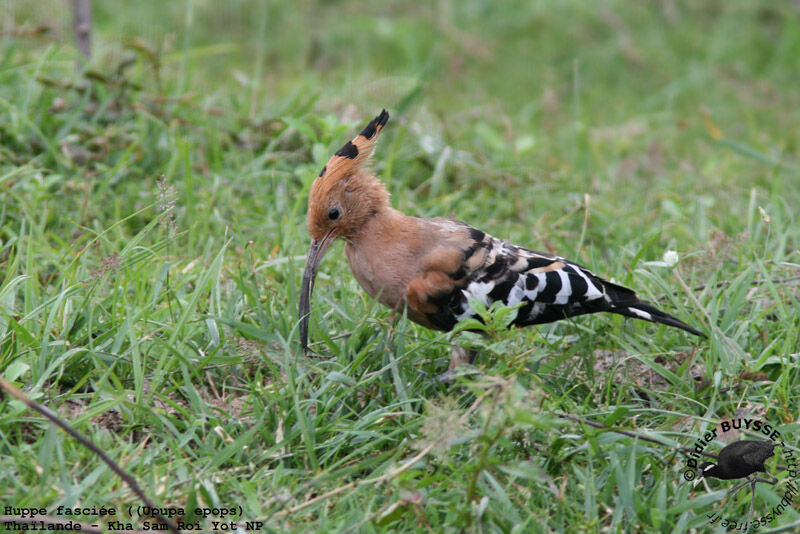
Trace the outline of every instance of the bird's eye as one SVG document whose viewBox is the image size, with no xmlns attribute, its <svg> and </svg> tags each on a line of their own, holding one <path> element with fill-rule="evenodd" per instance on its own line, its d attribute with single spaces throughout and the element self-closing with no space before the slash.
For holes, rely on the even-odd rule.
<svg viewBox="0 0 800 534">
<path fill-rule="evenodd" d="M 333 208 L 329 210 L 328 214 L 329 218 L 331 221 L 335 221 L 339 219 L 340 215 L 340 211 L 336 208 Z"/>
</svg>

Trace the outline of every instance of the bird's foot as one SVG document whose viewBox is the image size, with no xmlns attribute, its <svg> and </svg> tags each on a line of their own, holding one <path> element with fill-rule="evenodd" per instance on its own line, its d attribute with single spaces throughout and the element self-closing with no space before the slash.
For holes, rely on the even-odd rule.
<svg viewBox="0 0 800 534">
<path fill-rule="evenodd" d="M 460 346 L 454 345 L 451 350 L 449 370 L 435 377 L 432 381 L 444 384 L 451 384 L 458 377 L 477 373 L 479 372 L 469 365 L 475 360 L 477 352 Z"/>
<path fill-rule="evenodd" d="M 473 363 L 477 355 L 476 351 L 463 347 L 457 345 L 453 345 L 451 352 L 449 369 L 453 370 L 460 366 Z"/>
<path fill-rule="evenodd" d="M 452 368 L 445 372 L 438 375 L 432 379 L 432 382 L 447 385 L 452 384 L 459 377 L 481 374 L 481 372 L 473 367 L 468 365 L 461 365 L 456 368 Z"/>
</svg>

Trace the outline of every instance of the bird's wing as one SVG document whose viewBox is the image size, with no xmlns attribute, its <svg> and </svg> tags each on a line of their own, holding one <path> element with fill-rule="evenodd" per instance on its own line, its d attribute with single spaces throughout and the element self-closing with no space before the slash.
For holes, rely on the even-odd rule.
<svg viewBox="0 0 800 534">
<path fill-rule="evenodd" d="M 678 320 L 639 300 L 632 290 L 601 279 L 588 270 L 562 257 L 543 253 L 512 245 L 460 222 L 437 219 L 439 225 L 450 224 L 452 237 L 431 252 L 422 274 L 409 282 L 407 300 L 414 319 L 443 330 L 450 330 L 458 321 L 477 315 L 468 302 L 471 297 L 488 306 L 497 300 L 508 306 L 520 305 L 514 324 L 520 326 L 547 323 L 574 316 L 602 311 L 609 311 L 650 321 L 668 324 L 702 335 Z M 413 316 L 422 316 L 425 320 L 419 320 Z"/>
<path fill-rule="evenodd" d="M 407 300 L 410 310 L 438 329 L 449 330 L 459 321 L 477 315 L 469 304 L 470 297 L 488 306 L 498 300 L 511 307 L 521 303 L 515 324 L 524 325 L 550 322 L 570 316 L 604 309 L 604 288 L 591 272 L 563 258 L 511 245 L 463 223 L 435 218 L 432 223 L 450 229 L 449 236 L 426 256 L 422 274 L 409 282 Z"/>
<path fill-rule="evenodd" d="M 737 442 L 746 444 L 740 448 L 734 456 L 729 460 L 729 464 L 738 467 L 758 467 L 760 469 L 768 458 L 774 455 L 774 451 L 775 443 L 771 442 L 751 440 L 744 440 Z"/>
<path fill-rule="evenodd" d="M 419 274 L 410 280 L 407 286 L 406 302 L 410 317 L 417 322 L 428 327 L 448 331 L 458 322 L 457 315 L 466 301 L 465 291 L 470 281 L 488 262 L 492 237 L 461 222 L 437 218 L 424 221 L 430 235 L 435 235 L 434 244 L 421 260 Z"/>
</svg>

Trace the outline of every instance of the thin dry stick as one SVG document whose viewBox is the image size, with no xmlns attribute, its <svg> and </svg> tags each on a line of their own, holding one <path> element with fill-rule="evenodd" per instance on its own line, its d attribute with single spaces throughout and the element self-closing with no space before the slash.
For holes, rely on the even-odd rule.
<svg viewBox="0 0 800 534">
<path fill-rule="evenodd" d="M 90 59 L 91 51 L 91 0 L 72 0 L 73 22 L 74 35 L 77 47 L 86 59 Z"/>
<path fill-rule="evenodd" d="M 588 226 L 588 222 L 590 213 L 590 195 L 587 193 L 585 193 L 584 198 L 584 203 L 585 213 L 581 233 L 577 247 L 576 252 L 576 260 L 580 258 L 580 254 L 583 247 L 584 242 Z"/>
<path fill-rule="evenodd" d="M 158 510 L 160 510 L 144 493 L 134 478 L 125 471 L 86 437 L 75 430 L 62 420 L 54 413 L 45 407 L 28 398 L 23 392 L 0 376 L 0 387 L 13 397 L 19 400 L 31 409 L 37 411 L 92 451 L 115 472 L 150 509 L 156 511 L 155 517 L 164 524 L 175 534 L 180 534 L 179 530 L 173 522 L 162 515 Z"/>
</svg>

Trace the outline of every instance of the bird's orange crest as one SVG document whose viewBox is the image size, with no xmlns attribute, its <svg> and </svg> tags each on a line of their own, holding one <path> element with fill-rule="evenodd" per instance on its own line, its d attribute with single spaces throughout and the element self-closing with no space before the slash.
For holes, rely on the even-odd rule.
<svg viewBox="0 0 800 534">
<path fill-rule="evenodd" d="M 308 223 L 309 231 L 313 239 L 320 239 L 329 232 L 342 236 L 356 230 L 372 212 L 388 203 L 388 195 L 383 185 L 369 173 L 362 171 L 363 166 L 371 156 L 379 134 L 389 119 L 389 113 L 384 109 L 380 114 L 367 124 L 353 140 L 349 141 L 330 158 L 312 185 L 309 198 Z"/>
<path fill-rule="evenodd" d="M 373 152 L 374 146 L 380 132 L 389 119 L 389 114 L 384 108 L 381 113 L 370 122 L 353 140 L 348 142 L 331 157 L 318 176 L 316 182 L 332 182 L 345 177 L 361 167 L 369 158 Z"/>
</svg>

